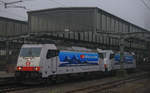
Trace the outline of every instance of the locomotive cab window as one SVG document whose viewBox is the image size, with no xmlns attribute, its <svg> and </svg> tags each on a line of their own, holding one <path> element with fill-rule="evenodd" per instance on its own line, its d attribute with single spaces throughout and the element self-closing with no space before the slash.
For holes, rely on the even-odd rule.
<svg viewBox="0 0 150 93">
<path fill-rule="evenodd" d="M 57 50 L 48 50 L 47 53 L 46 57 L 47 59 L 58 56 L 59 51 Z"/>
<path fill-rule="evenodd" d="M 40 57 L 41 51 L 42 48 L 40 47 L 31 47 L 27 48 L 22 48 L 20 53 L 20 57 Z"/>
</svg>

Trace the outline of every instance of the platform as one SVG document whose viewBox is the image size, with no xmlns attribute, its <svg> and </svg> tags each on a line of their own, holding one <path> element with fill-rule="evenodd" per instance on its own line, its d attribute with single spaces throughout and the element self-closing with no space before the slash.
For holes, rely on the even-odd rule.
<svg viewBox="0 0 150 93">
<path fill-rule="evenodd" d="M 0 78 L 9 78 L 14 77 L 14 73 L 9 73 L 5 71 L 0 71 Z"/>
</svg>

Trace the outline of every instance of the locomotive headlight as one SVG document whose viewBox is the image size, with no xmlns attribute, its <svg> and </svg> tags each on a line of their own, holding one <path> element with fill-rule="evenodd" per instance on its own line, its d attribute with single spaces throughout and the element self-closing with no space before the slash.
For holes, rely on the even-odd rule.
<svg viewBox="0 0 150 93">
<path fill-rule="evenodd" d="M 17 67 L 17 70 L 20 71 L 22 69 L 19 65 L 19 67 Z"/>
<path fill-rule="evenodd" d="M 38 69 L 36 66 L 35 68 L 36 72 Z"/>
<path fill-rule="evenodd" d="M 39 71 L 40 69 L 40 67 L 35 67 L 35 69 L 34 67 L 35 71 Z"/>
</svg>

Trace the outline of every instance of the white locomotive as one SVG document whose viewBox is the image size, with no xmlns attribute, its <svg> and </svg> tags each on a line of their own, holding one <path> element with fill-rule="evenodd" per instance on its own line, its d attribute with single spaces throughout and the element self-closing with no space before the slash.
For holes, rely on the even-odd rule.
<svg viewBox="0 0 150 93">
<path fill-rule="evenodd" d="M 22 47 L 18 58 L 16 74 L 16 78 L 23 79 L 34 79 L 49 78 L 58 76 L 62 75 L 66 75 L 79 73 L 83 73 L 90 72 L 88 73 L 99 72 L 106 72 L 112 71 L 118 69 L 120 69 L 120 63 L 119 65 L 120 59 L 120 55 L 116 53 L 112 53 L 114 52 L 110 50 L 106 50 L 96 49 L 96 50 L 84 48 L 82 47 L 71 47 L 61 46 L 57 46 L 54 44 L 24 44 Z M 136 63 L 132 55 L 128 53 L 125 53 L 124 60 L 125 58 L 124 67 L 124 68 L 128 69 L 132 68 L 136 68 Z"/>
</svg>

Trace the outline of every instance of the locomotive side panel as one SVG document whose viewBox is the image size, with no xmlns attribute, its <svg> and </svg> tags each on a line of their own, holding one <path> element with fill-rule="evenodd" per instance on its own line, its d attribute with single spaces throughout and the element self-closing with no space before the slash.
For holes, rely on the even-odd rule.
<svg viewBox="0 0 150 93">
<path fill-rule="evenodd" d="M 124 68 L 127 69 L 136 68 L 136 61 L 133 55 L 129 54 L 124 54 L 124 58 L 123 56 L 124 60 L 124 62 L 123 65 L 124 63 Z M 120 54 L 116 53 L 118 54 L 115 54 L 113 62 L 113 69 L 115 70 L 116 69 L 120 69 Z"/>
<path fill-rule="evenodd" d="M 67 51 L 60 51 L 56 50 L 52 51 L 51 49 L 50 54 L 53 54 L 51 58 L 47 59 L 44 60 L 46 60 L 43 66 L 44 66 L 45 71 L 47 71 L 46 74 L 43 70 L 43 77 L 48 77 L 48 76 L 64 74 L 76 73 L 89 72 L 96 71 L 100 71 L 99 61 L 99 57 L 97 53 L 87 53 L 83 52 Z M 51 53 L 54 52 L 56 53 Z"/>
<path fill-rule="evenodd" d="M 60 51 L 59 56 L 59 62 L 58 66 L 57 64 L 58 68 L 57 74 L 61 74 L 74 73 L 88 72 L 95 71 L 100 71 L 99 62 L 98 54 L 96 53 L 86 53 L 82 52 L 68 51 Z"/>
</svg>

